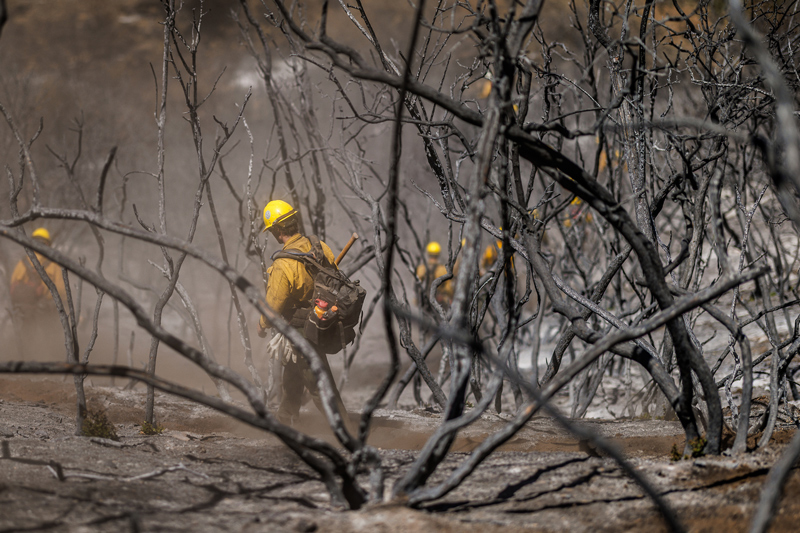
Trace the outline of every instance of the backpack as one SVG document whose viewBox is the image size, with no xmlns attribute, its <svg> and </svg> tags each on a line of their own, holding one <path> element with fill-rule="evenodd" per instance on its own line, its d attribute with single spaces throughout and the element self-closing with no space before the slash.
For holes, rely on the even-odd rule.
<svg viewBox="0 0 800 533">
<path fill-rule="evenodd" d="M 314 280 L 314 290 L 311 302 L 297 310 L 291 320 L 292 325 L 302 329 L 305 338 L 324 354 L 334 354 L 345 349 L 346 345 L 352 342 L 356 337 L 355 329 L 359 322 L 363 305 L 366 295 L 366 290 L 360 286 L 359 281 L 352 281 L 325 257 L 319 239 L 315 236 L 309 236 L 311 251 L 307 253 L 294 250 L 278 251 L 272 255 L 272 259 L 287 258 L 302 262 Z"/>
</svg>

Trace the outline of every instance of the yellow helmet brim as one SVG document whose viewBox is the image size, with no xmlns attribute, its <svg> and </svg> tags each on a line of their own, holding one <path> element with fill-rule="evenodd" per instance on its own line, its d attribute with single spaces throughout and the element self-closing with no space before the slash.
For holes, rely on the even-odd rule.
<svg viewBox="0 0 800 533">
<path fill-rule="evenodd" d="M 261 233 L 262 233 L 274 227 L 297 213 L 297 209 L 292 209 L 292 210 L 280 216 L 268 227 L 265 226 Z"/>
</svg>

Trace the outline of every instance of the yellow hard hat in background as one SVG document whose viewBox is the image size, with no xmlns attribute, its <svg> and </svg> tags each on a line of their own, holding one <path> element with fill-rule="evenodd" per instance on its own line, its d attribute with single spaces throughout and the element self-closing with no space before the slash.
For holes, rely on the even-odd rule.
<svg viewBox="0 0 800 533">
<path fill-rule="evenodd" d="M 46 240 L 49 244 L 51 241 L 51 237 L 49 231 L 45 228 L 42 227 L 37 229 L 32 233 L 32 237 L 41 239 Z"/>
<path fill-rule="evenodd" d="M 264 229 L 262 232 L 270 229 L 273 225 L 278 224 L 283 221 L 296 214 L 296 210 L 292 208 L 292 206 L 286 202 L 281 200 L 273 200 L 266 205 L 263 213 Z"/>
<path fill-rule="evenodd" d="M 431 255 L 439 255 L 441 251 L 441 247 L 439 243 L 435 241 L 431 241 L 427 246 L 426 249 L 427 253 Z"/>
</svg>

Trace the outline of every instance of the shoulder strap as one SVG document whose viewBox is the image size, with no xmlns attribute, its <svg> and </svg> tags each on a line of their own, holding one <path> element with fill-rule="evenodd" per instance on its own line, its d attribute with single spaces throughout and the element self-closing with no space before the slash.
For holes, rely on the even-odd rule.
<svg viewBox="0 0 800 533">
<path fill-rule="evenodd" d="M 324 253 L 321 242 L 317 236 L 313 235 L 308 237 L 311 244 L 311 252 L 318 263 L 326 269 L 330 269 L 337 270 L 331 261 L 330 262 Z"/>
<path fill-rule="evenodd" d="M 317 271 L 326 271 L 335 270 L 325 256 L 319 238 L 313 235 L 308 237 L 311 244 L 311 250 L 308 252 L 302 252 L 298 250 L 279 250 L 272 254 L 271 258 L 273 261 L 278 258 L 284 258 L 297 260 Z"/>
</svg>

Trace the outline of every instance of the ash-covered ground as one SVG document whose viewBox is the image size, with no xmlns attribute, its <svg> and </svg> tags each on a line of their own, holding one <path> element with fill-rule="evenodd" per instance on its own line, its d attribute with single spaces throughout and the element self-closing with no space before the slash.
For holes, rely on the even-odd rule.
<svg viewBox="0 0 800 533">
<path fill-rule="evenodd" d="M 158 437 L 140 434 L 144 400 L 143 388 L 88 387 L 90 408 L 104 410 L 118 431 L 120 442 L 74 436 L 74 393 L 70 379 L 15 376 L 0 378 L 0 531 L 403 531 L 665 531 L 665 526 L 653 505 L 615 463 L 569 435 L 547 417 L 536 418 L 446 498 L 414 510 L 390 503 L 347 512 L 332 507 L 322 482 L 297 457 L 269 434 L 243 426 L 214 411 L 168 396 L 157 395 L 159 421 L 167 429 Z M 682 446 L 682 434 L 678 423 L 659 420 L 586 420 L 584 424 L 613 440 L 664 495 L 691 531 L 745 531 L 767 473 L 793 432 L 787 425 L 777 432 L 771 448 L 739 457 L 706 457 L 672 463 L 668 455 L 673 443 Z M 438 415 L 421 410 L 378 411 L 370 441 L 382 451 L 390 484 L 409 463 L 439 422 Z M 461 434 L 448 458 L 431 481 L 439 480 L 510 415 L 490 414 Z M 800 476 L 793 472 L 772 531 L 795 531 L 800 517 Z M 331 440 L 322 419 L 306 405 L 300 429 Z"/>
</svg>

